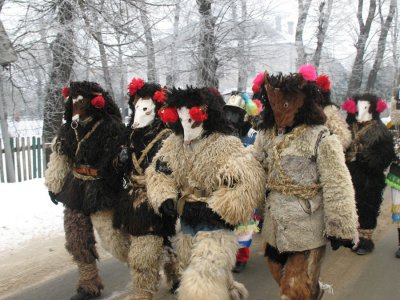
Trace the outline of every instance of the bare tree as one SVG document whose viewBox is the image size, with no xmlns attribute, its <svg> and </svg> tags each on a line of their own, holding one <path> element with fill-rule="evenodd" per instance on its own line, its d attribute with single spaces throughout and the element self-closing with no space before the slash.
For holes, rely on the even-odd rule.
<svg viewBox="0 0 400 300">
<path fill-rule="evenodd" d="M 317 46 L 314 53 L 312 61 L 316 69 L 318 70 L 320 63 L 323 46 L 325 40 L 326 34 L 328 28 L 329 22 L 330 17 L 332 12 L 333 0 L 330 0 L 326 1 L 322 1 L 319 6 L 319 17 L 318 21 L 317 42 Z"/>
<path fill-rule="evenodd" d="M 385 21 L 383 20 L 382 9 L 382 2 L 383 1 L 379 0 L 379 13 L 381 21 L 380 37 L 379 37 L 377 50 L 374 63 L 372 68 L 370 71 L 368 78 L 367 85 L 366 87 L 368 91 L 373 91 L 376 83 L 377 75 L 382 63 L 384 54 L 385 52 L 387 36 L 394 16 L 397 6 L 397 0 L 391 0 L 388 14 Z"/>
<path fill-rule="evenodd" d="M 43 129 L 43 136 L 46 143 L 50 142 L 56 134 L 61 124 L 63 112 L 63 101 L 61 93 L 61 89 L 63 84 L 67 83 L 70 77 L 72 68 L 74 61 L 74 33 L 71 25 L 74 15 L 75 0 L 54 0 L 53 4 L 58 10 L 57 16 L 60 26 L 60 30 L 51 46 L 53 59 L 53 63 L 47 88 L 47 94 L 45 99 Z"/>
<path fill-rule="evenodd" d="M 213 15 L 211 5 L 213 1 L 211 0 L 196 0 L 198 5 L 198 9 L 200 14 L 200 31 L 198 69 L 197 86 L 209 86 L 218 87 L 218 79 L 216 73 L 218 65 L 218 61 L 216 55 L 216 50 L 215 29 L 216 19 Z"/>
<path fill-rule="evenodd" d="M 304 29 L 307 19 L 308 13 L 312 0 L 298 0 L 298 19 L 296 28 L 295 39 L 295 44 L 297 53 L 297 57 L 296 64 L 297 68 L 301 65 L 306 63 L 306 56 L 303 39 L 303 33 Z"/>
<path fill-rule="evenodd" d="M 176 44 L 177 42 L 179 31 L 179 25 L 181 6 L 181 0 L 177 0 L 177 1 L 175 5 L 175 11 L 173 27 L 173 34 L 171 46 L 171 64 L 170 68 L 171 68 L 169 73 L 167 76 L 166 85 L 171 87 L 175 85 L 177 80 L 177 58 L 178 56 Z"/>
<path fill-rule="evenodd" d="M 247 69 L 248 67 L 248 57 L 249 49 L 246 49 L 246 45 L 247 33 L 246 29 L 247 9 L 246 0 L 241 0 L 241 20 L 239 24 L 237 24 L 238 34 L 237 56 L 238 64 L 238 91 L 242 91 L 246 90 L 248 75 Z"/>
<path fill-rule="evenodd" d="M 365 24 L 363 18 L 363 8 L 364 0 L 358 0 L 357 20 L 358 20 L 360 30 L 357 43 L 356 44 L 356 56 L 355 60 L 353 64 L 351 76 L 349 82 L 347 93 L 347 96 L 359 91 L 361 87 L 363 74 L 364 64 L 364 58 L 366 46 L 370 31 L 373 20 L 374 20 L 376 8 L 376 0 L 370 0 L 368 15 Z"/>
<path fill-rule="evenodd" d="M 392 52 L 392 56 L 394 68 L 395 72 L 393 80 L 393 85 L 394 87 L 398 86 L 400 82 L 399 73 L 399 66 L 398 47 L 397 42 L 398 44 L 399 31 L 398 26 L 399 18 L 398 9 L 396 9 L 394 19 L 394 26 L 392 27 L 391 34 Z"/>
</svg>

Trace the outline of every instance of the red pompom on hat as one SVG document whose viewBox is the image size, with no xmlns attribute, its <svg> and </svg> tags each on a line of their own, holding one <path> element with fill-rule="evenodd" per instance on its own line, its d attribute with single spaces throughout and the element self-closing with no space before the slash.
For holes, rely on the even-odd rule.
<svg viewBox="0 0 400 300">
<path fill-rule="evenodd" d="M 95 97 L 91 100 L 91 105 L 92 105 L 97 108 L 99 108 L 99 109 L 104 107 L 105 105 L 105 98 L 104 100 L 103 96 L 99 95 Z"/>
<path fill-rule="evenodd" d="M 253 83 L 252 90 L 254 94 L 259 93 L 261 89 L 262 84 L 264 83 L 264 74 L 265 73 L 261 72 L 257 74 L 257 75 L 253 81 Z"/>
<path fill-rule="evenodd" d="M 131 82 L 128 86 L 129 91 L 129 95 L 132 96 L 136 94 L 138 90 L 139 90 L 144 86 L 145 82 L 140 78 L 133 78 Z"/>
<path fill-rule="evenodd" d="M 69 96 L 69 88 L 68 86 L 64 86 L 62 89 L 62 94 L 64 98 L 70 97 Z"/>
<path fill-rule="evenodd" d="M 208 116 L 206 106 L 197 106 L 189 109 L 189 114 L 193 121 L 200 122 L 207 120 Z"/>
<path fill-rule="evenodd" d="M 165 91 L 160 90 L 158 91 L 156 91 L 153 96 L 153 99 L 159 103 L 163 104 L 167 98 L 167 97 L 164 92 Z"/>
<path fill-rule="evenodd" d="M 355 114 L 357 111 L 357 106 L 355 101 L 353 100 L 355 99 L 347 99 L 342 105 L 342 109 L 352 114 Z"/>
<path fill-rule="evenodd" d="M 323 92 L 326 92 L 330 90 L 331 83 L 328 75 L 319 75 L 316 80 L 316 84 L 321 88 Z"/>
<path fill-rule="evenodd" d="M 377 101 L 376 110 L 376 111 L 380 113 L 384 111 L 387 107 L 387 104 L 385 100 L 380 99 Z"/>
<path fill-rule="evenodd" d="M 164 107 L 158 110 L 158 114 L 163 122 L 166 123 L 175 123 L 178 119 L 179 118 L 178 113 L 176 108 L 166 107 Z"/>
</svg>

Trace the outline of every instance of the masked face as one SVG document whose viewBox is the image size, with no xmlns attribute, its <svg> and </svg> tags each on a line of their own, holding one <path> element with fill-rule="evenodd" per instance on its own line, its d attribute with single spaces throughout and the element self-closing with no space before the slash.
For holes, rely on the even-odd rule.
<svg viewBox="0 0 400 300">
<path fill-rule="evenodd" d="M 155 118 L 155 107 L 156 107 L 152 99 L 150 98 L 145 99 L 141 98 L 140 98 L 136 101 L 135 106 L 135 110 L 134 121 L 132 127 L 133 128 L 141 128 L 146 126 L 152 123 Z"/>
<path fill-rule="evenodd" d="M 357 103 L 357 113 L 356 118 L 358 122 L 366 122 L 372 120 L 372 113 L 369 112 L 370 107 L 370 103 L 367 101 L 363 100 L 359 100 Z"/>
<path fill-rule="evenodd" d="M 277 88 L 272 87 L 270 84 L 266 84 L 269 101 L 273 112 L 278 131 L 284 131 L 285 129 L 294 125 L 295 116 L 299 109 L 303 106 L 304 102 L 304 95 L 300 93 L 294 94 L 284 94 Z"/>
<path fill-rule="evenodd" d="M 193 142 L 192 141 L 200 137 L 203 131 L 203 122 L 196 122 L 192 120 L 189 113 L 189 109 L 187 107 L 183 107 L 179 109 L 177 109 L 178 113 L 184 132 L 184 143 L 188 145 L 189 145 Z"/>
<path fill-rule="evenodd" d="M 72 98 L 73 105 L 72 120 L 74 124 L 74 126 L 77 126 L 79 122 L 85 120 L 87 116 L 86 112 L 86 108 L 87 102 L 83 97 L 82 95 L 78 95 L 76 98 Z"/>
</svg>

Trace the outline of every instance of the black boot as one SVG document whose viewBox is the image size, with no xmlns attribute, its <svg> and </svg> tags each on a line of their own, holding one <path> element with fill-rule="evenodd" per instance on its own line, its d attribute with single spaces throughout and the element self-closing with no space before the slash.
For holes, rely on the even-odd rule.
<svg viewBox="0 0 400 300">
<path fill-rule="evenodd" d="M 170 288 L 170 293 L 172 294 L 176 294 L 177 290 L 178 289 L 180 285 L 180 281 L 176 281 L 178 282 L 174 282 L 171 289 Z"/>
<path fill-rule="evenodd" d="M 363 238 L 360 238 L 360 241 L 357 247 L 354 251 L 359 255 L 364 255 L 372 252 L 374 248 L 374 244 L 372 240 L 367 239 Z"/>
<path fill-rule="evenodd" d="M 87 300 L 94 299 L 100 296 L 100 293 L 95 295 L 89 293 L 85 291 L 78 291 L 75 295 L 70 298 L 70 300 Z"/>
<path fill-rule="evenodd" d="M 235 265 L 235 266 L 232 271 L 235 273 L 240 273 L 245 269 L 247 262 L 241 262 L 237 261 Z"/>
</svg>

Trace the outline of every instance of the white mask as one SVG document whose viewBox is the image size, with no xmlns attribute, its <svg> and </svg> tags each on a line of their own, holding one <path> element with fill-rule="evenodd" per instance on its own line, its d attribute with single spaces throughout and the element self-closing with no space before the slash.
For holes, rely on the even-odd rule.
<svg viewBox="0 0 400 300">
<path fill-rule="evenodd" d="M 189 113 L 189 109 L 186 107 L 182 107 L 178 109 L 177 108 L 178 113 L 184 132 L 184 143 L 188 145 L 190 145 L 192 141 L 200 137 L 203 131 L 203 122 L 196 122 L 192 120 Z"/>
<path fill-rule="evenodd" d="M 357 103 L 357 113 L 356 118 L 358 122 L 366 122 L 372 120 L 372 115 L 369 111 L 370 107 L 370 105 L 369 101 L 363 100 L 359 100 Z"/>
<path fill-rule="evenodd" d="M 142 128 L 152 123 L 155 118 L 155 107 L 156 107 L 152 99 L 150 98 L 147 99 L 139 98 L 135 105 L 135 110 L 134 121 L 132 127 L 133 128 Z"/>
</svg>

